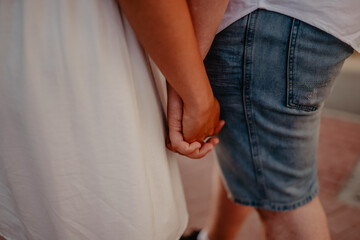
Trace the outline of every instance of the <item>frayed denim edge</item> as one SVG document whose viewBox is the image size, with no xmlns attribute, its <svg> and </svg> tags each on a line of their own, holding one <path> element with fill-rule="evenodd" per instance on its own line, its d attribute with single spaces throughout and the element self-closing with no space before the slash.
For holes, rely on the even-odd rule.
<svg viewBox="0 0 360 240">
<path fill-rule="evenodd" d="M 273 203 L 266 200 L 259 202 L 260 201 L 242 200 L 234 198 L 233 201 L 239 204 L 267 210 L 276 211 L 285 211 L 294 210 L 302 206 L 303 206 L 311 201 L 317 196 L 319 191 L 317 187 L 312 193 L 308 195 L 300 200 L 290 203 Z"/>
</svg>

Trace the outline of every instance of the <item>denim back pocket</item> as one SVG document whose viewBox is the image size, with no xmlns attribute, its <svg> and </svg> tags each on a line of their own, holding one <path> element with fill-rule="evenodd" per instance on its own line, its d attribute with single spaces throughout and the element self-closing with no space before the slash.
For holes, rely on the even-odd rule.
<svg viewBox="0 0 360 240">
<path fill-rule="evenodd" d="M 323 31 L 298 20 L 294 19 L 289 40 L 287 71 L 287 107 L 307 111 L 314 111 L 320 108 L 331 92 L 335 79 L 340 71 L 345 59 L 353 53 L 353 49 L 349 46 L 333 36 Z"/>
</svg>

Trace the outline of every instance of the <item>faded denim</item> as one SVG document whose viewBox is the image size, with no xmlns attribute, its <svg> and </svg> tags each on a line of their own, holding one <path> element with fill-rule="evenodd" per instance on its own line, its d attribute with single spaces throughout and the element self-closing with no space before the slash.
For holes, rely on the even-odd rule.
<svg viewBox="0 0 360 240">
<path fill-rule="evenodd" d="M 294 209 L 312 200 L 318 194 L 317 166 L 317 155 L 321 108 L 332 89 L 335 79 L 339 72 L 344 61 L 354 51 L 351 47 L 329 34 L 296 19 L 277 13 L 264 10 L 256 10 L 218 33 L 204 62 L 215 95 L 221 105 L 221 117 L 227 123 L 219 135 L 220 143 L 216 148 L 218 159 L 228 191 L 234 201 L 242 204 L 270 210 L 282 211 Z"/>
</svg>

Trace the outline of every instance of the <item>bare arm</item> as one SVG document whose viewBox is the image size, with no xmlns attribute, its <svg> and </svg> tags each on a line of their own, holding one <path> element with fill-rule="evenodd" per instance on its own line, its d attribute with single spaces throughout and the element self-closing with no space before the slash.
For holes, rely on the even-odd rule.
<svg viewBox="0 0 360 240">
<path fill-rule="evenodd" d="M 219 113 L 220 109 L 217 101 L 214 97 L 205 70 L 192 23 L 188 6 L 186 0 L 118 0 L 122 10 L 124 12 L 143 46 L 163 73 L 169 83 L 180 96 L 183 102 L 183 134 L 186 141 L 191 142 L 198 140 L 201 141 L 206 137 L 213 134 L 216 127 L 219 121 Z"/>
<path fill-rule="evenodd" d="M 227 6 L 229 0 L 187 0 L 196 34 L 202 58 L 205 58 L 215 35 Z M 199 149 L 200 143 L 196 142 L 189 144 L 185 142 L 182 133 L 182 126 L 181 124 L 183 107 L 180 96 L 176 92 L 171 86 L 168 86 L 168 112 L 169 134 L 169 141 L 167 145 L 168 148 L 173 151 L 178 152 L 191 158 L 200 158 L 206 155 L 219 141 L 216 137 L 211 138 L 206 144 L 203 144 Z M 224 121 L 220 121 L 215 129 L 214 134 L 215 136 L 221 129 L 225 123 Z"/>
<path fill-rule="evenodd" d="M 187 0 L 189 7 L 197 39 L 199 45 L 202 58 L 204 58 L 209 50 L 216 33 L 224 14 L 229 1 L 230 0 Z"/>
<path fill-rule="evenodd" d="M 129 21 L 143 46 L 158 66 L 170 84 L 181 97 L 185 104 L 195 104 L 204 105 L 204 99 L 213 99 L 212 91 L 206 75 L 191 19 L 190 13 L 187 5 L 186 0 L 118 0 L 122 9 Z"/>
</svg>

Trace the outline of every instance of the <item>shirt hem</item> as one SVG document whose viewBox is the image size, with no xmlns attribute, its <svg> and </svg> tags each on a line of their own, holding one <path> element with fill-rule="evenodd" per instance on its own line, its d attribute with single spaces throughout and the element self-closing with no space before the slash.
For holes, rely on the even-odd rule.
<svg viewBox="0 0 360 240">
<path fill-rule="evenodd" d="M 238 16 L 229 18 L 226 22 L 222 23 L 221 24 L 217 31 L 217 33 L 219 33 L 226 28 L 236 21 L 256 10 L 259 9 L 264 9 L 269 11 L 273 11 L 287 16 L 292 17 L 304 22 L 328 33 L 332 35 L 350 46 L 356 51 L 360 53 L 360 43 L 359 45 L 345 36 L 343 36 L 335 29 L 330 27 L 326 24 L 320 20 L 315 20 L 311 18 L 305 19 L 304 19 L 298 14 L 291 11 L 291 10 L 273 7 L 270 7 L 265 5 L 263 6 L 258 6 L 251 8 L 246 11 L 242 12 Z"/>
</svg>

